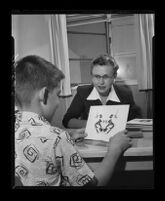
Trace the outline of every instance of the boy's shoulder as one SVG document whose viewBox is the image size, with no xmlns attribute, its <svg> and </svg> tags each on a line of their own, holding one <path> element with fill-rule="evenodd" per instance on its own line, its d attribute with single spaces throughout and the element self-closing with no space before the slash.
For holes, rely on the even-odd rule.
<svg viewBox="0 0 165 201">
<path fill-rule="evenodd" d="M 58 136 L 65 132 L 64 130 L 57 127 L 53 126 L 50 124 L 44 124 L 40 126 L 36 126 L 35 129 L 33 126 L 33 130 L 40 134 L 41 135 L 46 137 L 46 136 L 48 137 L 49 135 L 51 139 L 52 138 L 51 136 L 57 137 Z"/>
<path fill-rule="evenodd" d="M 57 127 L 53 126 L 50 125 L 49 127 L 49 131 L 52 133 L 59 135 L 63 133 L 64 132 L 66 132 L 64 130 Z"/>
<path fill-rule="evenodd" d="M 52 135 L 55 137 L 56 141 L 67 142 L 68 142 L 73 145 L 75 145 L 75 143 L 74 139 L 72 139 L 68 131 L 58 128 L 59 127 L 50 126 L 49 131 L 50 131 L 49 135 L 50 133 L 52 137 Z"/>
</svg>

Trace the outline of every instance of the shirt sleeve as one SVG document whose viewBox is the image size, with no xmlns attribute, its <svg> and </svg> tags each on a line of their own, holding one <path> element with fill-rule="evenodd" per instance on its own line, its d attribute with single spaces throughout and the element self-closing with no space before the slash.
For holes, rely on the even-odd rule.
<svg viewBox="0 0 165 201">
<path fill-rule="evenodd" d="M 128 95 L 129 99 L 130 107 L 128 118 L 128 121 L 135 118 L 141 118 L 142 117 L 141 112 L 141 110 L 139 106 L 137 106 L 134 100 L 133 95 L 131 91 L 129 91 Z"/>
<path fill-rule="evenodd" d="M 62 122 L 66 129 L 68 127 L 68 123 L 70 119 L 74 118 L 79 119 L 77 118 L 81 117 L 81 115 L 83 111 L 84 105 L 79 94 L 79 90 L 77 88 L 77 92 L 73 99 L 73 101 L 72 101 L 70 106 L 67 111 L 66 114 L 65 114 Z"/>
<path fill-rule="evenodd" d="M 60 163 L 61 170 L 61 174 L 62 180 L 61 185 L 68 186 L 81 186 L 92 185 L 92 186 L 97 184 L 97 180 L 94 173 L 88 166 L 75 148 L 74 143 L 67 132 L 64 132 L 60 134 L 61 139 L 55 149 L 55 154 L 56 160 L 58 164 Z"/>
</svg>

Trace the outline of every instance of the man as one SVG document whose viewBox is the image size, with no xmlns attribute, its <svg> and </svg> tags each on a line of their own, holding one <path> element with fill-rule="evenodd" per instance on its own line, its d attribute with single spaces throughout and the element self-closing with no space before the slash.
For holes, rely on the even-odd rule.
<svg viewBox="0 0 165 201">
<path fill-rule="evenodd" d="M 130 104 L 130 109 L 128 117 L 128 121 L 134 118 L 140 118 L 141 116 L 139 108 L 135 104 L 131 90 L 125 86 L 117 86 L 114 82 L 117 75 L 118 66 L 114 59 L 110 56 L 106 55 L 102 55 L 92 61 L 91 67 L 92 85 L 80 86 L 77 89 L 77 93 L 74 98 L 63 119 L 63 125 L 67 128 L 81 128 L 86 126 L 86 122 L 88 117 L 90 106 L 97 105 L 107 105 L 126 104 Z"/>
</svg>

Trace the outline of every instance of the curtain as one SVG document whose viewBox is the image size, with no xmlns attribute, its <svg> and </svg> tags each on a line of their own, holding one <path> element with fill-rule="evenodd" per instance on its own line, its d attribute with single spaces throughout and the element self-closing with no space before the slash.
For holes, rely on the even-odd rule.
<svg viewBox="0 0 165 201">
<path fill-rule="evenodd" d="M 152 89 L 152 74 L 153 70 L 152 63 L 152 38 L 154 35 L 154 14 L 135 14 L 135 31 L 136 45 L 136 49 L 137 69 L 137 75 L 139 90 L 147 90 Z"/>
<path fill-rule="evenodd" d="M 49 18 L 49 31 L 50 35 L 51 51 L 52 63 L 56 65 L 64 74 L 65 75 L 65 79 L 62 80 L 61 85 L 61 95 L 63 96 L 67 96 L 71 95 L 70 80 L 69 60 L 68 45 L 67 35 L 66 20 L 66 16 L 61 14 L 57 15 L 50 15 Z"/>
</svg>

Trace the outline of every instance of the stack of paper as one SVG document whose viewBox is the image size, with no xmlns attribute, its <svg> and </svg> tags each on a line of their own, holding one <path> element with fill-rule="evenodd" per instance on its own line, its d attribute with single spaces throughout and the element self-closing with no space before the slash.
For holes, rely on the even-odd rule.
<svg viewBox="0 0 165 201">
<path fill-rule="evenodd" d="M 139 129 L 143 131 L 152 131 L 153 129 L 153 119 L 134 119 L 129 121 L 128 120 L 126 128 L 129 130 L 135 130 Z"/>
</svg>

